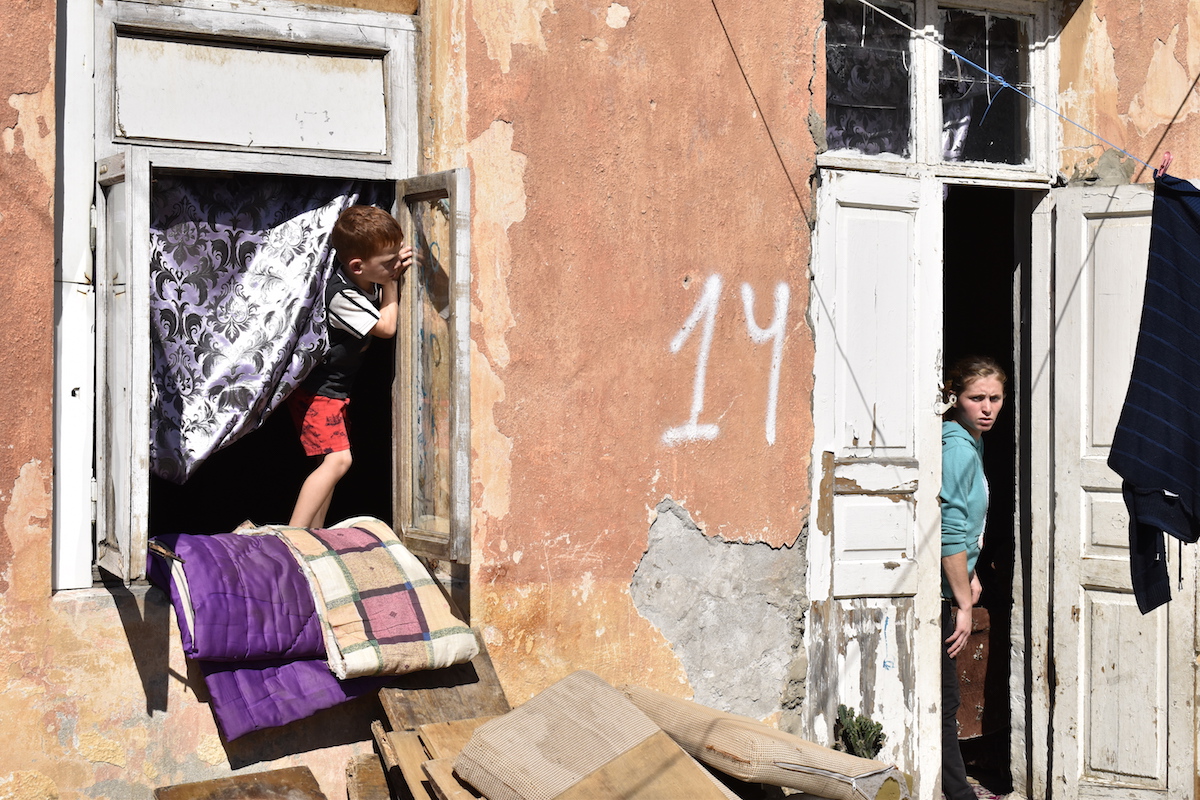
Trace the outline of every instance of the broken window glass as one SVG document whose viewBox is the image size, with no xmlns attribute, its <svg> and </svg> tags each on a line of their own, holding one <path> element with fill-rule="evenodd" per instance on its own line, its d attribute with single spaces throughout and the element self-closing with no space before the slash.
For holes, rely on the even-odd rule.
<svg viewBox="0 0 1200 800">
<path fill-rule="evenodd" d="M 940 9 L 939 16 L 944 45 L 960 56 L 944 53 L 939 81 L 943 118 L 943 160 L 1014 164 L 1026 163 L 1029 155 L 1028 121 L 1030 101 L 988 74 L 999 77 L 1027 94 L 1032 94 L 1029 73 L 1027 24 L 1025 20 L 983 12 L 958 9 Z"/>
<path fill-rule="evenodd" d="M 824 8 L 826 24 L 826 137 L 829 150 L 850 149 L 869 155 L 892 154 L 902 157 L 910 156 L 911 116 L 910 67 L 912 62 L 910 33 L 906 28 L 856 0 L 826 0 Z M 879 7 L 911 27 L 914 16 L 912 3 L 876 2 Z"/>
</svg>

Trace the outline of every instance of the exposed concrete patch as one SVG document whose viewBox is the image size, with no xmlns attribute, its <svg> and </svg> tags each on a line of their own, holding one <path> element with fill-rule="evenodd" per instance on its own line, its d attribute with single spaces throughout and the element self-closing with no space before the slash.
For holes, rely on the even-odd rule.
<svg viewBox="0 0 1200 800">
<path fill-rule="evenodd" d="M 127 766 L 127 761 L 125 749 L 123 745 L 93 729 L 82 733 L 79 737 L 78 750 L 85 758 L 94 763 L 102 762 L 123 768 Z"/>
<path fill-rule="evenodd" d="M 487 43 L 488 55 L 499 63 L 501 72 L 507 73 L 510 67 L 514 45 L 531 45 L 546 51 L 546 43 L 541 30 L 541 18 L 547 11 L 555 13 L 554 0 L 476 0 L 472 5 L 473 17 Z"/>
<path fill-rule="evenodd" d="M 507 230 L 526 216 L 526 201 L 524 185 L 525 155 L 512 151 L 513 135 L 512 124 L 496 121 L 468 145 L 473 169 L 473 291 L 471 361 L 472 385 L 472 452 L 487 457 L 474 459 L 475 505 L 473 512 L 477 547 L 486 542 L 493 523 L 507 517 L 511 495 L 511 467 L 512 441 L 498 429 L 494 409 L 506 399 L 505 385 L 498 372 L 509 364 L 511 358 L 505 336 L 515 326 L 507 286 L 513 260 Z M 481 553 L 474 554 L 473 563 L 481 564 Z"/>
<path fill-rule="evenodd" d="M 696 702 L 760 719 L 778 714 L 785 705 L 793 705 L 803 692 L 804 677 L 802 614 L 805 607 L 806 535 L 801 535 L 793 546 L 775 549 L 764 543 L 742 544 L 704 535 L 685 510 L 668 497 L 657 505 L 657 516 L 650 527 L 648 548 L 635 573 L 630 592 L 638 611 L 661 630 L 685 668 Z"/>
<path fill-rule="evenodd" d="M 12 592 L 6 599 L 13 600 L 40 601 L 49 595 L 50 566 L 49 549 L 37 546 L 47 540 L 50 533 L 50 477 L 42 468 L 42 461 L 35 459 L 22 465 L 11 490 L 0 533 L 0 593 Z M 14 575 L 19 568 L 23 580 L 13 582 Z M 0 616 L 0 633 L 7 620 Z"/>
<path fill-rule="evenodd" d="M 1125 185 L 1131 183 L 1138 164 L 1119 150 L 1113 149 L 1106 149 L 1099 159 L 1089 157 L 1075 165 L 1073 174 L 1069 181 L 1070 184 L 1083 183 L 1088 185 L 1111 186 Z"/>
<path fill-rule="evenodd" d="M 224 747 L 219 736 L 212 734 L 207 734 L 201 738 L 201 742 L 196 752 L 197 758 L 209 765 L 216 766 L 225 763 L 227 759 Z"/>
<path fill-rule="evenodd" d="M 512 440 L 500 432 L 495 416 L 495 409 L 506 399 L 505 386 L 491 365 L 473 340 L 470 347 L 472 380 L 471 403 L 472 476 L 474 501 L 472 513 L 474 535 L 472 563 L 474 570 L 483 564 L 483 546 L 490 538 L 492 525 L 508 516 L 511 500 Z"/>
</svg>

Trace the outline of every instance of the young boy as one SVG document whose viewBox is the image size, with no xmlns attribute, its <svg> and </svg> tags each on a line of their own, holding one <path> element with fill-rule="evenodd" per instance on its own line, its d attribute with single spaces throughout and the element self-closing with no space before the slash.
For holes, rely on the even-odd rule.
<svg viewBox="0 0 1200 800">
<path fill-rule="evenodd" d="M 371 206 L 351 206 L 341 213 L 330 236 L 338 266 L 326 286 L 327 322 L 330 348 L 323 363 L 318 365 L 287 400 L 300 434 L 301 443 L 308 456 L 322 456 L 321 462 L 303 483 L 289 525 L 313 528 L 323 527 L 334 489 L 352 464 L 346 421 L 349 391 L 372 337 L 393 338 L 397 327 L 398 278 L 412 263 L 412 248 L 403 244 L 403 233 L 397 221 L 387 212 Z"/>
</svg>

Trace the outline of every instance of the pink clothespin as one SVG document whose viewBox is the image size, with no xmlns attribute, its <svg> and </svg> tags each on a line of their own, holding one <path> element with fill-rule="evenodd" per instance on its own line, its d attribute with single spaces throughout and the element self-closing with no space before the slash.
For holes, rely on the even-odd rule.
<svg viewBox="0 0 1200 800">
<path fill-rule="evenodd" d="M 1156 176 L 1159 177 L 1166 176 L 1168 168 L 1172 162 L 1172 154 L 1168 151 L 1164 151 L 1163 158 L 1160 167 L 1155 172 Z"/>
</svg>

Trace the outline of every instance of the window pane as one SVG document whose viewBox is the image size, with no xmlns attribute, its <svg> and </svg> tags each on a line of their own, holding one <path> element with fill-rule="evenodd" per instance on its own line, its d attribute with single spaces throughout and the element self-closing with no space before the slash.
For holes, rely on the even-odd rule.
<svg viewBox="0 0 1200 800">
<path fill-rule="evenodd" d="M 1030 101 L 1012 89 L 1003 86 L 987 73 L 1000 77 L 1030 96 L 1028 24 L 1026 20 L 958 9 L 940 9 L 940 23 L 945 45 L 962 57 L 956 58 L 947 52 L 943 56 L 939 85 L 943 112 L 943 156 L 946 161 L 967 161 L 1012 164 L 1026 163 L 1029 155 L 1028 121 Z"/>
<path fill-rule="evenodd" d="M 827 142 L 829 150 L 850 149 L 869 155 L 890 154 L 905 157 L 910 156 L 911 102 L 910 79 L 911 47 L 909 30 L 856 0 L 825 0 L 826 38 L 826 96 Z M 910 26 L 913 20 L 912 3 L 878 2 L 878 6 Z"/>
<path fill-rule="evenodd" d="M 444 200 L 414 201 L 410 206 L 413 219 L 415 264 L 409 275 L 416 280 L 416 327 L 419 333 L 413 367 L 415 426 L 413 444 L 413 526 L 423 530 L 449 534 L 450 530 L 451 402 L 451 367 L 453 350 L 450 323 L 450 278 L 443 260 L 443 250 L 449 248 L 451 228 L 448 203 Z"/>
</svg>

